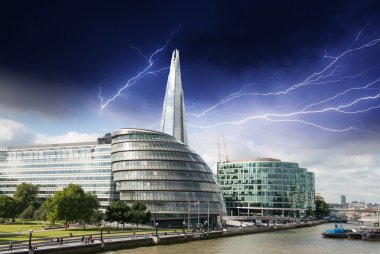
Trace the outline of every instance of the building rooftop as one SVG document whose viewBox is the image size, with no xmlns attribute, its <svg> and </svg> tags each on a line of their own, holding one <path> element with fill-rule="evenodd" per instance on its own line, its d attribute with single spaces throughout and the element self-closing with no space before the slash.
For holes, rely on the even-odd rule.
<svg viewBox="0 0 380 254">
<path fill-rule="evenodd" d="M 96 141 L 92 141 L 90 142 L 83 142 L 69 143 L 51 144 L 32 145 L 18 146 L 16 146 L 8 147 L 7 150 L 12 150 L 25 149 L 29 149 L 48 148 L 64 147 L 79 146 L 92 145 L 96 145 L 99 143 Z"/>
<path fill-rule="evenodd" d="M 269 162 L 267 161 L 274 162 L 281 162 L 281 160 L 272 158 L 266 158 L 256 157 L 256 158 L 248 160 L 231 161 L 226 161 L 222 163 L 231 163 L 248 162 Z"/>
</svg>

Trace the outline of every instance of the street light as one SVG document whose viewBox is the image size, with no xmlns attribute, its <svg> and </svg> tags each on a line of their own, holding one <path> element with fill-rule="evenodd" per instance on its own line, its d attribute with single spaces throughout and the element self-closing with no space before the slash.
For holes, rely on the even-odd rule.
<svg viewBox="0 0 380 254">
<path fill-rule="evenodd" d="M 184 220 L 183 222 L 183 232 L 185 235 L 185 224 L 186 224 Z"/>
<path fill-rule="evenodd" d="M 103 241 L 103 228 L 104 230 L 103 225 L 101 225 L 101 230 L 100 239 L 102 243 Z"/>
<path fill-rule="evenodd" d="M 156 227 L 156 237 L 158 237 L 158 223 L 157 221 L 155 225 Z"/>
<path fill-rule="evenodd" d="M 204 224 L 204 230 L 206 230 L 206 225 L 208 225 L 208 221 L 205 221 Z M 207 228 L 207 234 L 208 232 L 208 226 Z"/>
<path fill-rule="evenodd" d="M 29 250 L 33 249 L 32 248 L 32 244 L 31 242 L 32 240 L 32 235 L 33 231 L 31 228 L 29 231 Z"/>
</svg>

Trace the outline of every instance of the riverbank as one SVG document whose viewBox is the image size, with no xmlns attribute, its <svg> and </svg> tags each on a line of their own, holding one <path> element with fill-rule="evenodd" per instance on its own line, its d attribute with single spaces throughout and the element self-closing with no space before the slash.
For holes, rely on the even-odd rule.
<svg viewBox="0 0 380 254">
<path fill-rule="evenodd" d="M 138 235 L 126 237 L 110 238 L 104 238 L 104 241 L 97 240 L 92 243 L 87 244 L 83 243 L 80 240 L 64 242 L 61 246 L 60 243 L 39 243 L 36 249 L 32 250 L 22 249 L 15 249 L 12 251 L 6 251 L 4 250 L 0 253 L 15 253 L 22 254 L 27 253 L 31 254 L 38 253 L 45 253 L 66 254 L 92 253 L 106 251 L 111 251 L 132 248 L 170 244 L 182 243 L 194 241 L 236 236 L 243 235 L 286 230 L 299 228 L 310 227 L 325 223 L 325 221 L 319 221 L 300 224 L 289 224 L 266 227 L 254 227 L 234 228 L 224 231 L 200 232 L 190 233 L 192 232 L 170 233 L 162 233 L 157 236 L 153 235 Z"/>
</svg>

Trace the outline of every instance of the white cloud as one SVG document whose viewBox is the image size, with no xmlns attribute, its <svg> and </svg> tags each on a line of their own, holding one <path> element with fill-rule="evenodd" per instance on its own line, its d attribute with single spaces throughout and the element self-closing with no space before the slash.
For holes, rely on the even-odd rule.
<svg viewBox="0 0 380 254">
<path fill-rule="evenodd" d="M 35 144 L 49 144 L 68 143 L 81 142 L 94 141 L 100 136 L 96 133 L 79 133 L 74 131 L 70 131 L 64 134 L 60 135 L 50 135 L 38 133 L 33 133 L 28 130 L 23 124 L 12 120 L 6 119 L 0 119 L 0 147 L 4 148 L 10 146 L 26 145 Z"/>
<path fill-rule="evenodd" d="M 215 170 L 218 159 L 218 154 L 217 139 L 219 139 L 221 153 L 224 155 L 223 132 L 225 137 L 226 147 L 230 161 L 249 160 L 259 157 L 269 157 L 292 162 L 298 163 L 300 167 L 306 168 L 310 171 L 315 173 L 316 185 L 316 192 L 321 192 L 328 202 L 340 202 L 340 195 L 346 195 L 348 201 L 361 200 L 380 203 L 378 182 L 380 181 L 380 144 L 370 140 L 352 140 L 348 143 L 343 142 L 339 143 L 334 140 L 330 142 L 324 140 L 324 146 L 317 145 L 320 140 L 313 140 L 302 138 L 295 138 L 292 133 L 287 134 L 269 128 L 260 130 L 250 128 L 244 129 L 233 128 L 229 129 L 225 128 L 224 131 L 212 129 L 201 130 L 192 128 L 189 133 L 190 146 L 205 160 L 207 164 Z"/>
<path fill-rule="evenodd" d="M 0 142 L 9 141 L 14 139 L 18 132 L 19 133 L 24 133 L 27 131 L 26 127 L 22 124 L 12 120 L 4 119 L 0 119 Z"/>
<path fill-rule="evenodd" d="M 36 134 L 35 137 L 35 143 L 38 144 L 50 144 L 69 143 L 80 142 L 95 141 L 99 136 L 98 134 L 94 133 L 89 134 L 85 133 L 80 133 L 73 131 L 71 131 L 65 134 L 55 136 L 43 134 Z"/>
</svg>

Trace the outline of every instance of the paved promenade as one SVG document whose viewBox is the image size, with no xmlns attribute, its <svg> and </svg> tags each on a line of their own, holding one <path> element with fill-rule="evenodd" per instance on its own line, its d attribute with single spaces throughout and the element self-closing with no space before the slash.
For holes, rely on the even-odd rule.
<svg viewBox="0 0 380 254">
<path fill-rule="evenodd" d="M 312 222 L 314 223 L 294 224 L 289 224 L 265 227 L 236 227 L 221 231 L 201 232 L 176 232 L 164 233 L 160 232 L 158 236 L 150 234 L 151 235 L 143 234 L 116 236 L 105 235 L 102 242 L 100 238 L 91 239 L 87 238 L 83 243 L 81 238 L 66 238 L 63 242 L 51 241 L 47 241 L 36 243 L 32 242 L 32 246 L 37 248 L 36 249 L 28 250 L 28 244 L 14 245 L 12 251 L 8 251 L 8 249 L 4 247 L 0 247 L 0 253 L 9 254 L 20 253 L 53 253 L 57 254 L 64 253 L 91 253 L 129 248 L 134 248 L 144 246 L 151 246 L 161 244 L 172 244 L 197 240 L 203 240 L 215 238 L 225 237 L 274 231 L 285 230 L 312 226 L 320 224 L 324 222 Z"/>
</svg>

